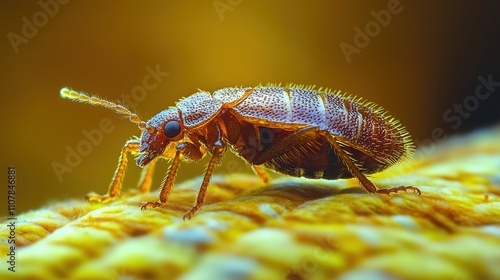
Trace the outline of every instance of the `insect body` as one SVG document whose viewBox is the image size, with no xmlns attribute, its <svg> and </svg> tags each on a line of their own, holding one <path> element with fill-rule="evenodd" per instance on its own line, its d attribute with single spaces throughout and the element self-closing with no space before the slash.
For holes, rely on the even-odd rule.
<svg viewBox="0 0 500 280">
<path fill-rule="evenodd" d="M 63 88 L 60 93 L 62 97 L 109 108 L 127 117 L 142 130 L 141 138 L 127 141 L 122 150 L 116 172 L 106 195 L 89 194 L 87 200 L 104 202 L 118 198 L 127 164 L 127 153 L 137 154 L 136 165 L 145 167 L 139 183 L 141 192 L 148 192 L 156 160 L 160 158 L 171 159 L 172 164 L 162 185 L 158 201 L 145 203 L 141 209 L 159 207 L 167 201 L 180 161 L 196 162 L 209 153 L 211 157 L 194 205 L 183 217 L 190 218 L 202 207 L 210 178 L 215 166 L 219 164 L 228 147 L 248 163 L 264 183 L 269 181 L 265 169 L 271 169 L 283 174 L 298 177 L 333 179 L 356 177 L 368 192 L 386 194 L 402 191 L 412 191 L 420 195 L 420 190 L 412 186 L 387 189 L 379 189 L 364 175 L 379 172 L 412 154 L 413 145 L 407 132 L 397 121 L 387 115 L 380 107 L 357 98 L 346 96 L 337 92 L 293 85 L 281 86 L 270 85 L 252 88 L 248 87 L 222 88 L 212 94 L 202 91 L 181 100 L 175 106 L 162 111 L 146 122 L 122 106 L 109 101 Z"/>
</svg>

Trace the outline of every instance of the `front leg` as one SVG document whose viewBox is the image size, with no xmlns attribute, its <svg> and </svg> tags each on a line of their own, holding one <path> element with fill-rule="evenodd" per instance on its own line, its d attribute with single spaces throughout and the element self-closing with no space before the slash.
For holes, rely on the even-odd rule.
<svg viewBox="0 0 500 280">
<path fill-rule="evenodd" d="M 86 197 L 86 201 L 95 201 L 104 203 L 116 199 L 119 195 L 121 190 L 127 164 L 128 161 L 127 156 L 128 153 L 137 154 L 139 150 L 140 144 L 139 139 L 133 139 L 127 141 L 122 149 L 119 159 L 119 163 L 114 175 L 111 183 L 108 190 L 108 193 L 104 195 L 100 195 L 95 193 L 89 193 Z"/>
<path fill-rule="evenodd" d="M 182 154 L 186 160 L 191 161 L 197 161 L 201 159 L 204 154 L 200 151 L 200 147 L 188 142 L 177 144 L 176 153 L 174 157 L 170 168 L 167 174 L 162 183 L 158 201 L 147 202 L 142 205 L 141 210 L 145 210 L 149 208 L 155 208 L 161 206 L 165 204 L 172 189 L 174 180 L 180 163 L 180 155 Z"/>
</svg>

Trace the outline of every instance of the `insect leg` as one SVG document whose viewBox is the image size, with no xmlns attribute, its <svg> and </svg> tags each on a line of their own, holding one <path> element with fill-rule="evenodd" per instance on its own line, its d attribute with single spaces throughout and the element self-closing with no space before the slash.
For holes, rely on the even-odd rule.
<svg viewBox="0 0 500 280">
<path fill-rule="evenodd" d="M 176 153 L 172 161 L 171 167 L 163 181 L 159 196 L 159 200 L 152 202 L 147 202 L 142 205 L 141 210 L 145 210 L 149 208 L 155 208 L 161 206 L 165 204 L 172 189 L 174 180 L 180 163 L 180 154 L 184 155 L 185 158 L 189 160 L 194 161 L 201 159 L 203 155 L 200 151 L 198 146 L 191 143 L 179 143 L 176 148 Z"/>
<path fill-rule="evenodd" d="M 412 186 L 402 186 L 394 188 L 388 189 L 378 189 L 359 169 L 354 162 L 341 147 L 339 143 L 336 138 L 329 133 L 324 133 L 333 149 L 337 155 L 346 166 L 349 171 L 352 175 L 358 179 L 367 192 L 372 193 L 385 194 L 396 193 L 400 191 L 406 192 L 410 191 L 420 195 L 421 191 L 417 188 Z"/>
<path fill-rule="evenodd" d="M 270 181 L 270 179 L 267 173 L 264 169 L 260 167 L 255 165 L 251 165 L 252 170 L 253 170 L 260 179 L 262 183 L 264 183 L 266 186 Z"/>
<path fill-rule="evenodd" d="M 359 169 L 352 160 L 340 146 L 336 138 L 329 133 L 325 133 L 325 135 L 328 140 L 334 151 L 347 168 L 352 175 L 358 179 L 367 192 L 372 193 L 377 192 L 377 188 Z"/>
<path fill-rule="evenodd" d="M 145 193 L 149 192 L 155 168 L 156 162 L 156 160 L 153 160 L 142 170 L 140 179 L 139 180 L 137 185 L 140 193 Z"/>
<path fill-rule="evenodd" d="M 175 177 L 178 169 L 181 151 L 180 149 L 177 149 L 171 165 L 169 170 L 166 176 L 163 180 L 158 201 L 148 202 L 144 203 L 141 207 L 141 210 L 145 210 L 149 208 L 155 208 L 160 206 L 166 203 L 169 194 L 172 188 Z"/>
<path fill-rule="evenodd" d="M 201 185 L 198 193 L 196 197 L 196 200 L 194 205 L 188 212 L 184 214 L 183 219 L 189 219 L 199 211 L 202 206 L 204 202 L 207 189 L 212 173 L 215 167 L 221 160 L 225 151 L 225 147 L 219 142 L 219 146 L 214 147 L 212 153 L 212 157 L 208 165 Z"/>
<path fill-rule="evenodd" d="M 86 196 L 86 200 L 89 201 L 107 202 L 115 199 L 119 196 L 127 165 L 128 160 L 127 157 L 127 153 L 135 154 L 139 151 L 140 143 L 139 139 L 133 139 L 127 141 L 122 149 L 119 159 L 119 163 L 111 182 L 107 194 L 103 195 L 99 195 L 94 193 L 91 193 Z"/>
</svg>

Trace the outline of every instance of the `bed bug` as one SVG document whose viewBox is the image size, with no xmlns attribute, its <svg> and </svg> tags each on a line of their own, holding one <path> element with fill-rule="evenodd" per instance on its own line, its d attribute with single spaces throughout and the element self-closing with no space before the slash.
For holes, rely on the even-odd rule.
<svg viewBox="0 0 500 280">
<path fill-rule="evenodd" d="M 192 162 L 200 161 L 208 152 L 211 157 L 193 207 L 183 217 L 189 219 L 202 207 L 212 172 L 220 162 L 228 148 L 248 163 L 264 183 L 270 182 L 265 168 L 290 176 L 317 179 L 357 178 L 368 193 L 387 194 L 403 191 L 420 194 L 420 190 L 412 186 L 404 186 L 388 189 L 378 189 L 365 175 L 379 172 L 406 158 L 412 153 L 413 145 L 408 133 L 398 121 L 388 115 L 381 107 L 356 97 L 329 90 L 315 89 L 311 86 L 289 85 L 285 86 L 275 85 L 221 88 L 213 93 L 201 91 L 177 102 L 176 106 L 165 109 L 146 122 L 123 106 L 100 98 L 64 88 L 60 92 L 61 97 L 108 108 L 129 118 L 142 132 L 141 137 L 127 141 L 121 151 L 118 166 L 106 195 L 88 194 L 86 200 L 104 202 L 118 198 L 121 189 L 127 163 L 127 153 L 137 155 L 136 164 L 140 167 L 145 167 L 139 183 L 140 192 L 148 192 L 156 160 L 160 158 L 171 160 L 171 166 L 162 184 L 158 201 L 143 203 L 141 210 L 165 205 L 181 160 Z"/>
</svg>

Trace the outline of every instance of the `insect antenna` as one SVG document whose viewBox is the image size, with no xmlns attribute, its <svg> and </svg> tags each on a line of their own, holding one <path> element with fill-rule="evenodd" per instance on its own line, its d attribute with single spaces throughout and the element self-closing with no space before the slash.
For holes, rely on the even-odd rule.
<svg viewBox="0 0 500 280">
<path fill-rule="evenodd" d="M 61 97 L 79 102 L 85 103 L 98 106 L 97 105 L 110 109 L 123 116 L 128 117 L 129 120 L 134 123 L 137 124 L 140 130 L 145 130 L 146 126 L 145 122 L 141 120 L 137 114 L 133 113 L 128 109 L 122 105 L 109 101 L 99 97 L 95 96 L 88 95 L 84 93 L 75 91 L 65 87 L 61 89 L 60 94 Z"/>
</svg>

